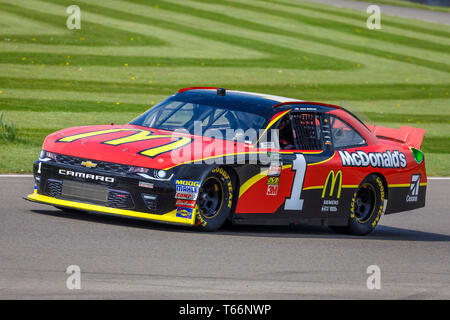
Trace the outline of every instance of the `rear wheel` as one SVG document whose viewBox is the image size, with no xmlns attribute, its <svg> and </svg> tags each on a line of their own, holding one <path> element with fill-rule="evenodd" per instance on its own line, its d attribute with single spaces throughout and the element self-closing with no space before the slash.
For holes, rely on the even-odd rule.
<svg viewBox="0 0 450 320">
<path fill-rule="evenodd" d="M 196 225 L 198 229 L 206 231 L 214 231 L 219 229 L 224 223 L 230 215 L 232 204 L 232 197 L 234 188 L 232 180 L 229 174 L 224 168 L 219 167 L 212 170 L 204 180 L 199 190 L 196 208 Z"/>
<path fill-rule="evenodd" d="M 341 227 L 329 227 L 338 233 L 357 235 L 366 235 L 372 232 L 380 220 L 384 208 L 385 192 L 383 183 L 380 177 L 372 175 L 364 179 L 364 180 L 354 194 L 351 201 L 348 225 Z"/>
</svg>

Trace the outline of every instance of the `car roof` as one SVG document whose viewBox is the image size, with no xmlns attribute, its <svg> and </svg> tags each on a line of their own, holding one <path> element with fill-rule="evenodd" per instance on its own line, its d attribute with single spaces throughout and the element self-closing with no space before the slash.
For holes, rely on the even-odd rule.
<svg viewBox="0 0 450 320">
<path fill-rule="evenodd" d="M 231 90 L 226 90 L 226 94 L 223 96 L 217 95 L 217 88 L 188 88 L 180 89 L 177 94 L 173 95 L 169 100 L 179 101 L 216 106 L 233 110 L 248 112 L 260 115 L 266 117 L 271 117 L 276 111 L 272 109 L 275 105 L 291 101 L 300 101 L 297 99 L 289 98 L 285 97 L 259 93 L 241 91 Z"/>
</svg>

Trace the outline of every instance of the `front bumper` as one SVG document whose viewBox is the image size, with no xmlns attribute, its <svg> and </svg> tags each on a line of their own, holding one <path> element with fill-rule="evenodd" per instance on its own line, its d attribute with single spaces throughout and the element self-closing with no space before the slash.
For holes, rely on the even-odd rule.
<svg viewBox="0 0 450 320">
<path fill-rule="evenodd" d="M 61 207 L 72 208 L 85 211 L 102 213 L 175 224 L 190 225 L 195 225 L 195 213 L 189 218 L 177 216 L 177 208 L 175 204 L 175 186 L 173 181 L 160 181 L 144 179 L 136 175 L 106 173 L 102 171 L 77 167 L 50 161 L 44 162 L 36 161 L 34 166 L 35 186 L 35 192 L 25 197 L 25 199 L 35 202 Z"/>
</svg>

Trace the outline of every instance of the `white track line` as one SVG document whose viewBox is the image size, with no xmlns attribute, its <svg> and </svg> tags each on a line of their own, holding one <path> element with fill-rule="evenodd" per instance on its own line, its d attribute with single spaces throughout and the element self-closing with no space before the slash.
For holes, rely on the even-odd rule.
<svg viewBox="0 0 450 320">
<path fill-rule="evenodd" d="M 22 174 L 2 174 L 1 176 L 0 174 L 0 178 L 4 177 L 9 178 L 7 177 L 12 178 L 32 178 L 33 176 L 34 175 Z"/>
</svg>

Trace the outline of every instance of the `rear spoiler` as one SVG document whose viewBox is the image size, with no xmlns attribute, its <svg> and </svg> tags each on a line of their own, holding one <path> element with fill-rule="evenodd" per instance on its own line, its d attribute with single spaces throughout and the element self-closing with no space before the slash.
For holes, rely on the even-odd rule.
<svg viewBox="0 0 450 320">
<path fill-rule="evenodd" d="M 425 129 L 418 128 L 406 126 L 402 126 L 398 129 L 391 128 L 373 125 L 366 125 L 377 137 L 392 140 L 398 141 L 406 144 L 416 149 L 420 149 L 425 133 Z"/>
</svg>

